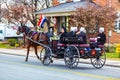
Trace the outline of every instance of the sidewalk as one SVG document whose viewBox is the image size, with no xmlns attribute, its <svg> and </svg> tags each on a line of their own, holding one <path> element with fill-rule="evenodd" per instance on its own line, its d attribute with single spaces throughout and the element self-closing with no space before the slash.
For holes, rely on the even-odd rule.
<svg viewBox="0 0 120 80">
<path fill-rule="evenodd" d="M 0 52 L 4 54 L 14 55 L 21 56 L 26 56 L 27 50 L 26 48 L 22 49 L 24 48 L 21 49 L 21 48 L 16 49 L 18 48 L 12 49 L 6 49 L 0 48 Z M 120 69 L 120 61 L 114 60 L 108 60 L 107 58 L 105 66 L 106 64 L 106 66 L 119 67 Z M 91 59 L 80 59 L 80 62 L 83 63 L 91 63 L 90 60 Z M 31 47 L 29 56 L 36 57 L 33 49 Z M 41 51 L 38 51 L 38 56 L 40 52 Z"/>
</svg>

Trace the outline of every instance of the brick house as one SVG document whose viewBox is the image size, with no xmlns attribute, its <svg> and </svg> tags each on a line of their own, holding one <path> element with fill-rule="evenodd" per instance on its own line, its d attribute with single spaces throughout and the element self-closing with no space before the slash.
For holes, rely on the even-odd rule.
<svg viewBox="0 0 120 80">
<path fill-rule="evenodd" d="M 68 7 L 70 4 L 71 6 L 78 5 L 76 6 L 81 5 L 80 7 L 82 7 L 86 5 L 85 3 L 85 5 L 81 4 L 81 2 L 79 1 L 84 1 L 86 0 L 52 0 L 53 2 L 53 8 L 49 8 L 49 9 L 42 10 L 36 14 L 38 14 L 43 13 L 44 15 L 50 17 L 50 16 L 54 16 L 57 20 L 57 27 L 55 27 L 59 30 L 57 31 L 60 31 L 60 27 L 63 26 L 62 22 L 66 22 L 63 24 L 66 26 L 68 26 L 68 20 L 69 16 L 73 10 L 71 11 L 69 8 L 74 8 L 72 7 Z M 107 5 L 111 7 L 111 6 L 116 8 L 118 13 L 119 13 L 118 15 L 120 16 L 120 4 L 119 0 L 90 0 L 88 1 L 93 1 L 95 3 L 101 6 L 103 6 Z M 116 29 L 112 30 L 112 36 L 110 38 L 110 43 L 120 43 L 120 18 L 118 18 L 117 20 L 116 18 L 115 28 Z M 107 36 L 107 40 L 108 38 L 108 32 L 106 32 Z M 63 8 L 62 7 L 68 8 L 66 11 L 64 8 Z"/>
<path fill-rule="evenodd" d="M 117 13 L 119 14 L 117 14 L 119 17 L 117 20 L 116 18 L 115 24 L 115 28 L 112 32 L 112 36 L 110 38 L 110 43 L 120 43 L 120 5 L 120 0 L 92 0 L 97 4 L 103 6 L 107 5 L 111 7 L 115 7 L 117 9 Z"/>
<path fill-rule="evenodd" d="M 91 0 L 94 2 L 99 5 L 104 6 L 106 5 L 111 7 L 115 7 L 117 10 L 119 17 L 120 15 L 120 0 Z M 114 22 L 116 22 L 115 24 L 115 28 L 116 29 L 112 30 L 112 36 L 110 38 L 110 43 L 120 43 L 120 17 Z M 60 1 L 62 1 L 65 2 L 63 1 L 69 2 L 74 1 L 74 0 L 53 0 L 53 6 L 59 5 L 60 3 Z M 106 33 L 107 35 L 108 38 L 108 32 Z M 79 1 L 80 0 L 76 0 L 75 1 Z"/>
<path fill-rule="evenodd" d="M 89 3 L 83 0 L 79 1 L 81 0 L 73 0 L 75 1 L 69 0 L 53 0 L 53 7 L 52 7 L 45 9 L 41 10 L 35 13 L 39 15 L 40 14 L 44 14 L 49 20 L 51 22 L 50 26 L 54 26 L 56 28 L 54 28 L 56 32 L 60 32 L 62 26 L 66 26 L 68 30 L 71 26 L 70 24 L 69 26 L 69 18 L 71 17 L 69 17 L 75 10 L 76 12 L 76 8 L 79 7 L 83 7 L 84 9 L 87 5 Z M 55 22 L 53 22 L 54 20 L 55 18 L 56 20 L 56 24 L 54 25 L 55 24 L 51 24 Z M 92 4 L 90 5 L 95 5 L 95 4 L 90 2 Z"/>
</svg>

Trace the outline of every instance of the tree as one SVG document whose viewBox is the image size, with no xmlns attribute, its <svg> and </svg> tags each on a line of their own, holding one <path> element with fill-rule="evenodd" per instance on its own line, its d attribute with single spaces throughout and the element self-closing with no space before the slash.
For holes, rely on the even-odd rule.
<svg viewBox="0 0 120 80">
<path fill-rule="evenodd" d="M 115 8 L 104 6 L 103 7 L 95 5 L 91 5 L 89 2 L 88 5 L 84 8 L 77 8 L 75 12 L 73 13 L 71 17 L 72 17 L 70 20 L 73 25 L 80 27 L 85 27 L 87 30 L 87 34 L 94 34 L 98 32 L 98 28 L 101 27 L 105 27 L 105 29 L 111 28 L 112 29 L 114 25 L 113 25 L 115 21 L 115 20 L 117 17 Z"/>
<path fill-rule="evenodd" d="M 2 20 L 1 21 L 2 18 L 5 10 L 2 8 L 2 4 L 7 0 L 0 0 L 0 23 Z"/>
<path fill-rule="evenodd" d="M 30 21 L 34 26 L 36 30 L 37 22 L 37 15 L 36 15 L 33 13 L 39 10 L 44 8 L 48 8 L 50 5 L 50 1 L 52 0 L 14 0 L 9 4 L 6 3 L 7 9 L 4 15 L 4 19 L 5 17 L 7 19 L 9 23 L 13 23 L 17 25 L 18 25 L 19 22 L 22 26 L 23 25 L 28 21 Z"/>
</svg>

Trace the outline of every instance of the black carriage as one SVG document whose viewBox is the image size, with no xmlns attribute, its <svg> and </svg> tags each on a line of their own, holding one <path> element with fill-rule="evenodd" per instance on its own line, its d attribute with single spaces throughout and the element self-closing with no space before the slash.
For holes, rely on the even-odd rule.
<svg viewBox="0 0 120 80">
<path fill-rule="evenodd" d="M 51 43 L 50 48 L 44 48 L 41 50 L 40 57 L 41 60 L 44 65 L 49 65 L 52 61 L 52 57 L 60 59 L 64 59 L 66 66 L 70 68 L 74 68 L 77 67 L 80 58 L 86 59 L 90 58 L 91 62 L 91 63 L 95 68 L 99 68 L 98 69 L 103 67 L 106 61 L 106 56 L 105 52 L 104 45 L 99 45 L 96 43 L 92 41 L 91 40 L 89 44 L 81 44 L 81 40 L 80 38 L 72 37 L 66 37 L 68 38 L 64 38 L 65 43 L 64 41 L 64 43 L 59 43 L 59 40 L 52 40 Z"/>
</svg>

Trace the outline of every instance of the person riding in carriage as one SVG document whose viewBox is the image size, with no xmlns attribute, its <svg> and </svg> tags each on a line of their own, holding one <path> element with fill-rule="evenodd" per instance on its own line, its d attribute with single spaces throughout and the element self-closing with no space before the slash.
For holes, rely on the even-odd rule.
<svg viewBox="0 0 120 80">
<path fill-rule="evenodd" d="M 76 34 L 79 40 L 80 38 L 81 40 L 81 44 L 86 44 L 87 42 L 86 31 L 84 27 L 81 27 L 79 32 L 76 33 Z"/>
<path fill-rule="evenodd" d="M 98 46 L 99 45 L 104 45 L 106 41 L 106 36 L 104 32 L 104 28 L 102 27 L 99 28 L 99 33 L 97 39 Z"/>
<path fill-rule="evenodd" d="M 65 43 L 64 38 L 68 36 L 67 29 L 64 27 L 62 27 L 61 30 L 62 34 L 61 32 L 60 39 L 60 43 Z"/>
<path fill-rule="evenodd" d="M 70 31 L 68 34 L 69 37 L 76 37 L 77 27 L 72 27 L 71 26 Z"/>
</svg>

